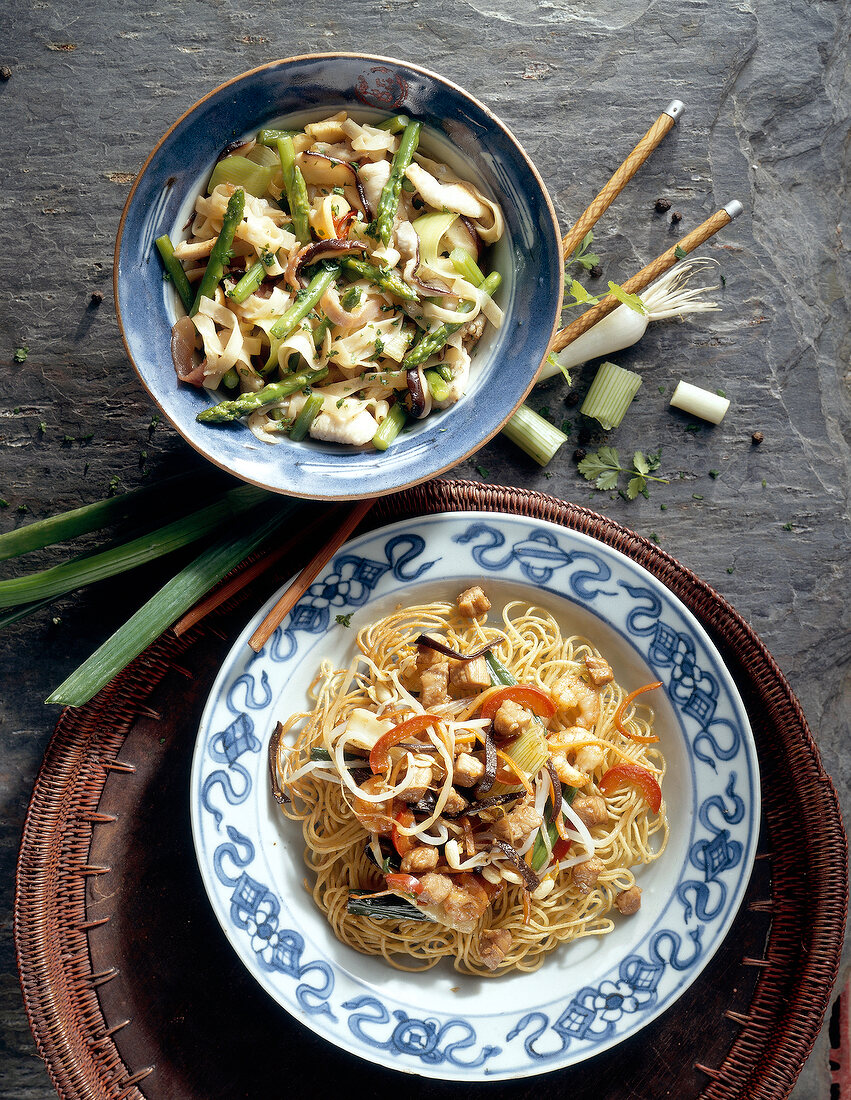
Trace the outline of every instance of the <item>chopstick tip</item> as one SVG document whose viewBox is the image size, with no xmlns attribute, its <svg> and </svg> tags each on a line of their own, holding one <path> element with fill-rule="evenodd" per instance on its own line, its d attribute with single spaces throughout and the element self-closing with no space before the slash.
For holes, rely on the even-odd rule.
<svg viewBox="0 0 851 1100">
<path fill-rule="evenodd" d="M 685 111 L 685 106 L 683 102 L 674 98 L 664 110 L 663 112 L 674 120 L 675 124 Z"/>
<path fill-rule="evenodd" d="M 743 213 L 744 209 L 743 204 L 738 200 L 734 199 L 725 205 L 723 208 L 731 220 L 733 220 Z"/>
</svg>

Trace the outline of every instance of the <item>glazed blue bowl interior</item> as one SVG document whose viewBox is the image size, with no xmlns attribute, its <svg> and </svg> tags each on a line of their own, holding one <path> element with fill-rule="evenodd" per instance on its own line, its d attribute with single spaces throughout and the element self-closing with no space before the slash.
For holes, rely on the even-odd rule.
<svg viewBox="0 0 851 1100">
<path fill-rule="evenodd" d="M 444 79 L 406 63 L 383 58 L 336 54 L 307 56 L 275 62 L 240 76 L 209 94 L 182 117 L 156 147 L 131 191 L 118 233 L 115 270 L 116 301 L 127 352 L 152 397 L 184 439 L 213 462 L 245 480 L 282 493 L 322 499 L 349 499 L 383 494 L 422 481 L 459 463 L 499 430 L 526 395 L 545 355 L 560 315 L 563 273 L 559 228 L 548 195 L 528 157 L 507 129 L 481 104 Z M 258 441 L 243 423 L 217 427 L 197 423 L 196 414 L 217 400 L 210 392 L 177 382 L 170 354 L 170 329 L 183 310 L 170 283 L 164 280 L 154 240 L 164 232 L 176 240 L 186 237 L 183 227 L 217 157 L 228 141 L 251 135 L 270 122 L 287 119 L 302 125 L 344 107 L 357 118 L 375 119 L 402 111 L 425 122 L 420 148 L 445 161 L 500 203 L 507 227 L 502 239 L 491 250 L 490 264 L 501 272 L 504 281 L 496 297 L 506 316 L 498 332 L 489 325 L 474 351 L 469 392 L 456 406 L 421 421 L 402 434 L 385 454 L 315 441 L 269 445 Z"/>
</svg>

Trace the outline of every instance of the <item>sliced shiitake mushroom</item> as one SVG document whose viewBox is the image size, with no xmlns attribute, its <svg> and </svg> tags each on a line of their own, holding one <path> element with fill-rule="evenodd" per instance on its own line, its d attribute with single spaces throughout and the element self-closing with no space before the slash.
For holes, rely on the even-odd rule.
<svg viewBox="0 0 851 1100">
<path fill-rule="evenodd" d="M 196 328 L 190 316 L 183 316 L 173 326 L 171 336 L 171 355 L 177 376 L 180 381 L 197 386 L 202 386 L 204 378 L 204 365 L 200 360 L 195 348 Z"/>
<path fill-rule="evenodd" d="M 357 184 L 357 172 L 351 164 L 316 152 L 308 151 L 297 154 L 296 161 L 304 177 L 306 183 L 314 186 L 331 188 Z"/>
</svg>

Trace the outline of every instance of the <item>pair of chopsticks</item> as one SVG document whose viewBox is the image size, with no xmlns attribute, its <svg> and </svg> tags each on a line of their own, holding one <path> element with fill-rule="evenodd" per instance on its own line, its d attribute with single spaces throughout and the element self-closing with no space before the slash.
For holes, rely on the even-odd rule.
<svg viewBox="0 0 851 1100">
<path fill-rule="evenodd" d="M 566 260 L 639 169 L 672 129 L 684 111 L 684 104 L 674 99 L 659 116 L 561 241 Z M 374 497 L 357 502 L 346 516 L 331 539 L 317 551 L 264 618 L 249 640 L 250 647 L 258 653 L 327 564 L 352 534 L 375 503 Z M 638 293 L 737 217 L 744 210 L 740 202 L 733 200 L 624 283 L 622 289 L 628 293 Z M 173 629 L 180 635 L 272 565 L 281 560 L 305 536 L 303 531 L 300 538 L 291 540 L 233 578 L 190 611 Z M 551 351 L 560 351 L 615 309 L 620 302 L 613 295 L 609 295 L 570 324 L 556 333 Z"/>
</svg>

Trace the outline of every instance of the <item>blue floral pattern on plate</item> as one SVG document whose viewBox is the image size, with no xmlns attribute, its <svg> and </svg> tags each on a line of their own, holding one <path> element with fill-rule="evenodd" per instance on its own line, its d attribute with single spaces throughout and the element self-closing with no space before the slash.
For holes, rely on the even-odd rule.
<svg viewBox="0 0 851 1100">
<path fill-rule="evenodd" d="M 744 895 L 753 861 L 759 825 L 759 779 L 754 745 L 742 702 L 717 652 L 696 620 L 663 585 L 630 559 L 588 537 L 539 520 L 489 513 L 456 513 L 403 522 L 357 538 L 342 549 L 302 598 L 259 656 L 245 642 L 266 609 L 248 626 L 222 667 L 201 722 L 190 785 L 193 831 L 204 884 L 225 933 L 249 971 L 294 1016 L 334 1043 L 362 1057 L 420 1074 L 458 1080 L 511 1078 L 544 1072 L 583 1060 L 625 1039 L 671 1006 L 702 970 L 724 938 Z M 660 860 L 636 873 L 646 893 L 640 917 L 622 921 L 608 937 L 561 947 L 533 974 L 483 981 L 441 971 L 402 978 L 380 961 L 365 959 L 336 942 L 302 883 L 301 832 L 282 820 L 267 791 L 266 746 L 277 719 L 304 706 L 304 691 L 323 655 L 350 661 L 354 632 L 336 624 L 336 616 L 353 614 L 353 630 L 401 601 L 450 597 L 473 579 L 482 579 L 501 596 L 535 601 L 597 641 L 630 684 L 660 678 L 666 693 L 656 715 L 669 768 L 665 789 L 673 840 Z M 494 990 L 507 994 L 495 1004 L 509 1006 L 495 1012 Z"/>
</svg>

